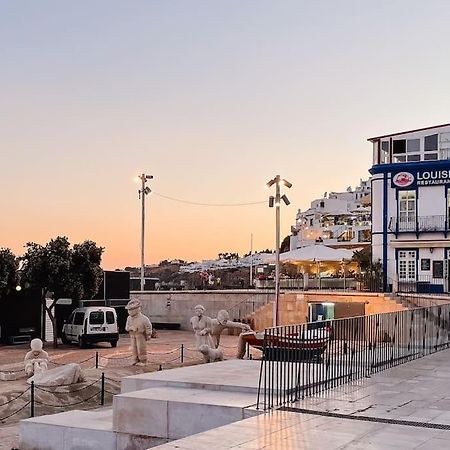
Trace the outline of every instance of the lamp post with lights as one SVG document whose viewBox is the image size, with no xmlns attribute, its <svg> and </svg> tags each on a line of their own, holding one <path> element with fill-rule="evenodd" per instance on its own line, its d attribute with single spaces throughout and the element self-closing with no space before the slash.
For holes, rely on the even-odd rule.
<svg viewBox="0 0 450 450">
<path fill-rule="evenodd" d="M 144 291 L 145 279 L 145 199 L 146 195 L 151 194 L 151 189 L 146 185 L 147 181 L 153 179 L 153 176 L 143 173 L 137 177 L 141 180 L 141 189 L 138 191 L 141 202 L 141 260 L 140 283 L 141 291 Z"/>
<path fill-rule="evenodd" d="M 280 175 L 276 175 L 275 177 L 267 182 L 266 187 L 269 188 L 275 184 L 275 196 L 269 196 L 269 207 L 275 207 L 276 217 L 276 254 L 275 277 L 275 298 L 273 316 L 273 325 L 277 326 L 279 322 L 279 305 L 280 283 L 280 204 L 282 199 L 286 206 L 290 204 L 290 202 L 286 195 L 281 195 L 280 188 L 280 184 L 282 184 L 288 188 L 292 188 L 292 183 L 284 179 L 281 179 Z"/>
</svg>

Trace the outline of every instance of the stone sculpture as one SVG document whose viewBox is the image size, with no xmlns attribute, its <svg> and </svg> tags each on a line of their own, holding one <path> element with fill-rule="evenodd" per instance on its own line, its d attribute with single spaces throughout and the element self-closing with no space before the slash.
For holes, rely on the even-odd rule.
<svg viewBox="0 0 450 450">
<path fill-rule="evenodd" d="M 250 326 L 244 323 L 236 322 L 231 321 L 228 312 L 225 310 L 220 310 L 217 315 L 217 319 L 211 319 L 210 324 L 208 328 L 206 328 L 206 332 L 211 334 L 215 348 L 218 348 L 220 344 L 220 338 L 222 333 L 225 329 L 238 328 L 242 330 L 242 332 L 251 332 L 252 330 Z M 238 348 L 236 357 L 242 360 L 245 355 L 246 347 L 245 342 L 241 333 L 238 340 Z"/>
<path fill-rule="evenodd" d="M 195 314 L 190 320 L 191 325 L 194 331 L 195 338 L 196 342 L 196 346 L 199 351 L 201 346 L 205 345 L 209 348 L 213 349 L 214 347 L 213 341 L 210 334 L 210 330 L 212 323 L 212 319 L 205 315 L 205 309 L 203 305 L 198 305 L 194 307 Z M 209 362 L 209 357 L 202 352 L 205 362 Z"/>
<path fill-rule="evenodd" d="M 39 372 L 35 372 L 33 376 L 27 379 L 27 383 L 31 384 L 32 380 L 36 385 L 43 386 L 59 386 L 79 383 L 84 381 L 85 379 L 83 372 L 79 364 L 73 363 L 68 364 L 51 369 Z"/>
<path fill-rule="evenodd" d="M 30 343 L 31 350 L 26 354 L 24 361 L 24 368 L 25 372 L 28 377 L 46 371 L 48 367 L 49 356 L 47 352 L 43 350 L 43 342 L 39 339 L 33 339 Z"/>
<path fill-rule="evenodd" d="M 127 319 L 125 328 L 129 333 L 131 341 L 131 346 L 133 357 L 132 365 L 144 366 L 147 362 L 147 341 L 151 340 L 152 332 L 152 325 L 150 319 L 141 312 L 141 302 L 138 300 L 130 300 L 126 307 L 129 315 Z"/>
<path fill-rule="evenodd" d="M 200 353 L 202 353 L 207 361 L 208 362 L 210 362 L 223 361 L 224 357 L 223 358 L 223 353 L 220 349 L 216 348 L 212 348 L 205 344 L 202 344 L 199 348 Z"/>
</svg>

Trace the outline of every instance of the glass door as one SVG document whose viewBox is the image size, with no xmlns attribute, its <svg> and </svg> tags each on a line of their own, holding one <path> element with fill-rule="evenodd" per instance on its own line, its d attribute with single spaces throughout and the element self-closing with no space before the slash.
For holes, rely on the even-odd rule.
<svg viewBox="0 0 450 450">
<path fill-rule="evenodd" d="M 416 191 L 412 190 L 403 190 L 399 192 L 399 231 L 416 231 Z"/>
<path fill-rule="evenodd" d="M 417 262 L 416 257 L 416 250 L 402 250 L 398 252 L 398 272 L 399 282 L 416 282 L 416 266 Z"/>
</svg>

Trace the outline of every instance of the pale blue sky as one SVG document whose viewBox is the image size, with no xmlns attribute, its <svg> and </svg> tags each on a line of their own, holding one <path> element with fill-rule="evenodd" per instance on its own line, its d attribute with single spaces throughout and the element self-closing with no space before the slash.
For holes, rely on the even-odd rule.
<svg viewBox="0 0 450 450">
<path fill-rule="evenodd" d="M 155 174 L 154 190 L 175 197 L 214 203 L 264 200 L 267 195 L 260 187 L 277 172 L 294 182 L 290 207 L 283 210 L 283 234 L 287 234 L 298 207 L 306 207 L 311 199 L 329 190 L 342 190 L 366 176 L 371 162 L 371 149 L 365 138 L 382 133 L 450 122 L 448 76 L 449 72 L 450 4 L 445 1 L 223 1 L 0 1 L 0 149 L 2 166 L 0 208 L 6 214 L 0 222 L 0 246 L 11 246 L 17 253 L 28 239 L 41 242 L 60 233 L 75 241 L 91 237 L 107 247 L 105 265 L 113 267 L 139 263 L 139 203 L 130 176 L 143 170 Z M 149 203 L 148 260 L 176 257 L 190 258 L 210 257 L 221 251 L 248 251 L 249 233 L 254 232 L 256 248 L 273 246 L 273 216 L 266 206 L 225 209 L 192 207 L 152 197 Z"/>
</svg>

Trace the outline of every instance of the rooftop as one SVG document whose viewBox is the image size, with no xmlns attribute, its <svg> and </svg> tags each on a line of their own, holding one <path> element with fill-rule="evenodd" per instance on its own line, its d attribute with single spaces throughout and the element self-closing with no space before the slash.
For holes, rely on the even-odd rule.
<svg viewBox="0 0 450 450">
<path fill-rule="evenodd" d="M 450 122 L 445 124 L 437 125 L 421 128 L 392 133 L 384 135 L 374 137 L 366 139 L 369 140 L 367 141 L 373 142 L 381 139 L 384 138 L 396 136 L 410 133 L 424 131 L 438 128 L 450 126 Z"/>
</svg>

